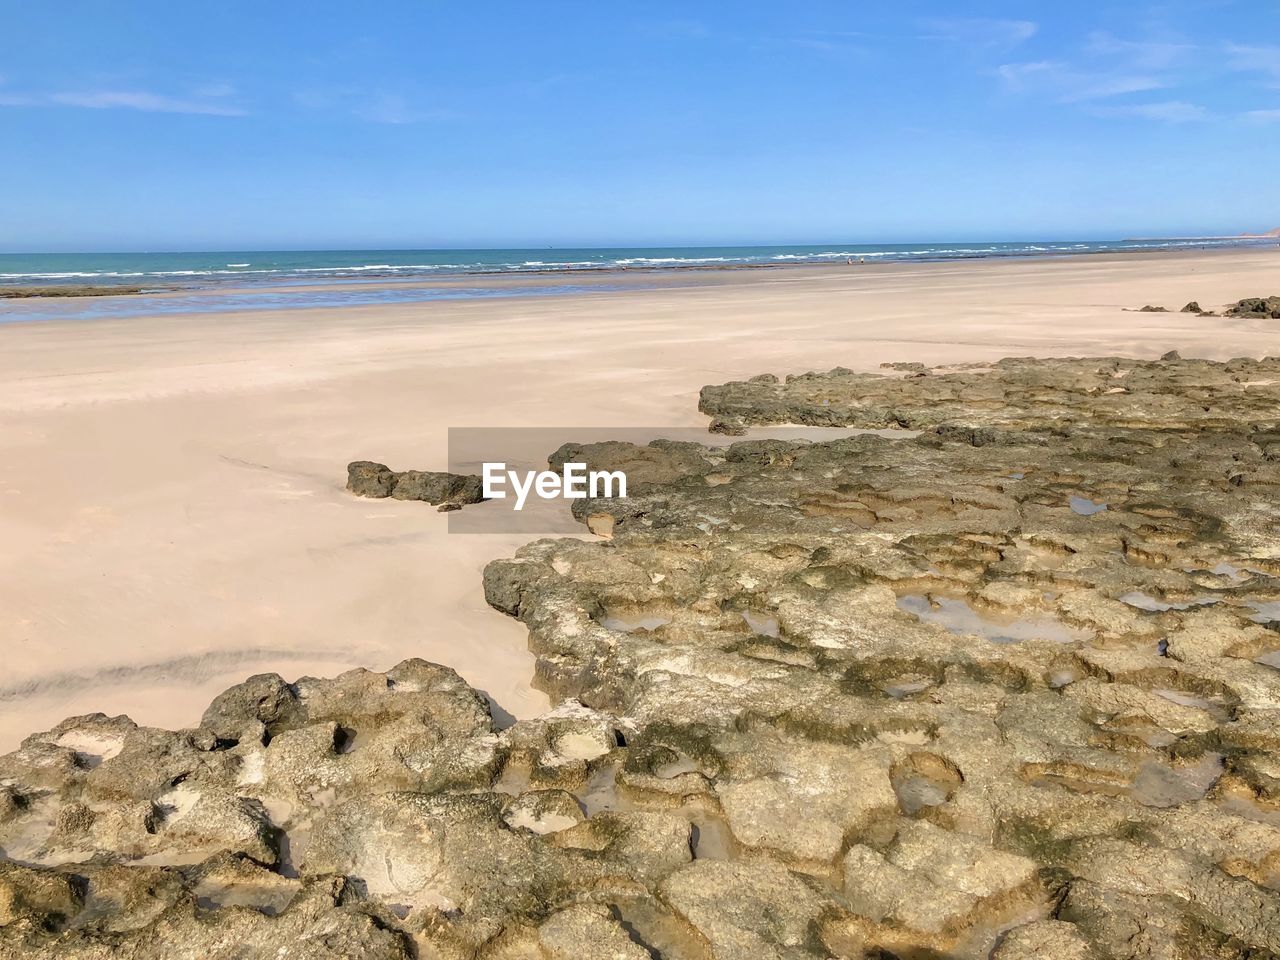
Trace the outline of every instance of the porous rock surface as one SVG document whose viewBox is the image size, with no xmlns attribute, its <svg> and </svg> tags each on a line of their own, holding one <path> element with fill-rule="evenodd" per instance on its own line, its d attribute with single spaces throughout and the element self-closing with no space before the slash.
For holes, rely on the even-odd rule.
<svg viewBox="0 0 1280 960">
<path fill-rule="evenodd" d="M 816 443 L 755 439 L 720 448 L 684 443 L 568 445 L 552 458 L 629 471 L 629 499 L 575 502 L 579 518 L 609 516 L 609 542 L 543 540 L 486 569 L 489 602 L 527 623 L 541 686 L 556 696 L 576 697 L 635 724 L 618 777 L 624 797 L 706 809 L 716 846 L 659 891 L 721 957 L 1271 957 L 1280 951 L 1280 359 L 1199 361 L 1167 359 L 1012 360 L 951 370 L 896 366 L 887 377 L 842 370 L 780 379 L 767 375 L 702 391 L 702 407 L 722 430 L 782 422 L 888 431 Z M 699 876 L 736 891 L 730 900 L 686 889 Z"/>
<path fill-rule="evenodd" d="M 383 674 L 357 670 L 330 681 L 257 676 L 219 696 L 196 729 L 169 733 L 102 716 L 71 718 L 0 762 L 0 957 L 401 957 L 515 960 L 807 960 L 811 958 L 1128 958 L 1261 960 L 1280 952 L 1280 360 L 1211 362 L 1169 359 L 1016 360 L 949 371 L 899 364 L 885 377 L 843 371 L 706 388 L 702 407 L 729 427 L 784 422 L 895 430 L 816 443 L 754 439 L 719 448 L 692 443 L 566 445 L 551 458 L 628 471 L 629 499 L 574 501 L 579 519 L 608 518 L 611 540 L 544 539 L 485 569 L 486 599 L 527 625 L 540 686 L 561 702 L 553 712 L 497 730 L 484 699 L 447 668 L 410 660 Z"/>
<path fill-rule="evenodd" d="M 0 759 L 0 781 L 13 801 L 0 821 L 0 957 L 263 958 L 643 957 L 618 919 L 623 904 L 662 919 L 671 912 L 653 897 L 659 883 L 690 863 L 691 820 L 668 811 L 622 809 L 610 802 L 588 819 L 574 795 L 616 760 L 626 724 L 573 703 L 504 731 L 495 730 L 486 701 L 447 668 L 411 659 L 383 674 L 356 669 L 333 680 L 304 679 L 290 685 L 274 674 L 253 677 L 216 698 L 197 729 L 169 732 L 99 715 L 71 718 Z"/>
<path fill-rule="evenodd" d="M 483 500 L 482 478 L 478 476 L 439 472 L 410 470 L 396 472 L 384 464 L 371 461 L 354 461 L 348 465 L 347 490 L 360 497 L 424 501 L 448 509 L 455 509 L 467 504 L 477 503 Z"/>
<path fill-rule="evenodd" d="M 1280 319 L 1280 296 L 1244 298 L 1228 308 L 1227 315 L 1235 317 Z"/>
</svg>

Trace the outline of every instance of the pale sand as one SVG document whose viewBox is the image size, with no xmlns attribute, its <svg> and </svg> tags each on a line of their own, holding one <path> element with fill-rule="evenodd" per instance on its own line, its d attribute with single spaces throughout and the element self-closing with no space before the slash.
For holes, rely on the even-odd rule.
<svg viewBox="0 0 1280 960">
<path fill-rule="evenodd" d="M 1121 312 L 1146 303 L 1220 305 L 1242 296 L 1280 293 L 1280 255 L 1269 251 L 786 270 L 624 278 L 647 289 L 574 296 L 146 319 L 0 325 L 0 751 L 72 714 L 99 710 L 165 726 L 192 724 L 215 693 L 253 672 L 330 675 L 357 664 L 381 670 L 410 655 L 449 664 L 516 717 L 536 714 L 547 700 L 528 686 L 533 666 L 522 625 L 487 608 L 479 584 L 484 563 L 516 549 L 520 536 L 448 536 L 445 517 L 424 504 L 354 499 L 342 489 L 347 461 L 370 457 L 400 468 L 444 468 L 448 426 L 705 426 L 695 404 L 700 386 L 769 371 L 782 373 L 842 365 L 870 370 L 885 360 L 956 362 L 1016 355 L 1160 354 L 1170 349 L 1210 358 L 1280 353 L 1280 322 Z"/>
</svg>

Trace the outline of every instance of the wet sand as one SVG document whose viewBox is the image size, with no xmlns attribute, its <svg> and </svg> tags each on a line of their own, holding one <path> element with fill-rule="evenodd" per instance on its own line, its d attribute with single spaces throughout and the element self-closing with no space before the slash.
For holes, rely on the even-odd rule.
<svg viewBox="0 0 1280 960">
<path fill-rule="evenodd" d="M 547 700 L 528 686 L 533 671 L 523 626 L 487 608 L 479 586 L 484 563 L 515 550 L 523 535 L 450 536 L 446 516 L 421 503 L 357 500 L 342 490 L 348 460 L 377 459 L 397 468 L 444 469 L 449 426 L 700 427 L 696 392 L 705 383 L 836 366 L 873 370 L 882 361 L 962 362 L 1018 355 L 1161 354 L 1168 350 L 1217 359 L 1280 353 L 1280 323 L 1125 311 L 1151 302 L 1175 310 L 1191 299 L 1210 309 L 1238 298 L 1280 292 L 1280 252 L 1255 250 L 944 263 L 619 275 L 581 280 L 625 289 L 552 296 L 76 321 L 0 323 L 0 648 L 0 751 L 69 715 L 99 710 L 169 727 L 194 723 L 212 695 L 252 672 L 331 675 L 354 665 L 383 669 L 410 655 L 449 664 L 514 717 L 540 713 Z"/>
</svg>

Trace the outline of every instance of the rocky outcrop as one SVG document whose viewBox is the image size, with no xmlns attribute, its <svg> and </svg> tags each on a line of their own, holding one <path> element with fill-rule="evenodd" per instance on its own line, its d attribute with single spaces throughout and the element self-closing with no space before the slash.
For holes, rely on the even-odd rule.
<svg viewBox="0 0 1280 960">
<path fill-rule="evenodd" d="M 574 703 L 502 732 L 494 728 L 487 704 L 449 668 L 408 660 L 382 675 L 358 669 L 333 680 L 286 682 L 274 675 L 256 676 L 218 697 L 195 730 L 161 731 L 98 715 L 70 719 L 0 760 L 0 779 L 23 803 L 0 827 L 0 957 L 379 957 L 573 957 L 579 943 L 631 944 L 610 905 L 670 918 L 654 894 L 660 881 L 690 862 L 693 821 L 680 811 L 627 809 L 604 787 L 622 755 L 616 721 Z M 604 791 L 589 819 L 572 791 Z"/>
<path fill-rule="evenodd" d="M 780 379 L 770 376 L 703 390 L 703 410 L 729 425 L 803 423 L 884 431 L 820 443 L 756 440 L 719 448 L 678 444 L 578 446 L 573 455 L 597 469 L 644 464 L 627 500 L 575 502 L 575 515 L 612 517 L 609 542 L 542 541 L 485 570 L 489 602 L 527 624 L 541 686 L 633 722 L 617 783 L 634 802 L 696 804 L 710 816 L 685 875 L 700 878 L 695 896 L 668 879 L 658 893 L 708 941 L 714 956 L 925 956 L 1238 957 L 1280 949 L 1280 605 L 1280 544 L 1271 504 L 1280 485 L 1279 361 L 1195 362 L 1170 353 L 1164 360 L 1026 360 L 881 377 L 844 370 Z"/>
<path fill-rule="evenodd" d="M 373 498 L 392 498 L 402 500 L 417 500 L 440 506 L 443 511 L 484 501 L 482 479 L 478 476 L 413 470 L 397 472 L 383 464 L 370 461 L 355 461 L 348 465 L 347 490 L 358 496 Z"/>
<path fill-rule="evenodd" d="M 170 733 L 103 716 L 72 718 L 0 760 L 0 957 L 420 957 L 492 960 L 716 960 L 834 958 L 1266 958 L 1280 951 L 1280 360 L 1188 361 L 1171 352 L 1163 360 L 1011 360 L 962 368 L 892 367 L 881 377 L 841 369 L 782 380 L 767 375 L 703 390 L 703 409 L 730 428 L 789 421 L 879 431 L 817 443 L 763 439 L 735 443 L 567 444 L 550 459 L 628 471 L 628 499 L 573 501 L 578 519 L 609 518 L 611 540 L 540 540 L 484 570 L 488 603 L 527 625 L 538 685 L 560 701 L 551 713 L 498 730 L 485 700 L 448 668 L 410 660 L 383 674 L 357 670 L 330 681 L 256 676 L 218 696 L 195 729 Z"/>
<path fill-rule="evenodd" d="M 1276 296 L 1266 297 L 1245 298 L 1237 302 L 1228 308 L 1226 312 L 1228 316 L 1244 318 L 1275 319 L 1280 319 L 1280 297 Z"/>
<path fill-rule="evenodd" d="M 1187 360 L 1173 366 L 1119 358 L 1049 361 L 1013 357 L 995 363 L 934 368 L 929 376 L 892 377 L 837 369 L 764 380 L 758 378 L 703 387 L 698 408 L 713 419 L 711 429 L 785 423 L 877 429 L 932 429 L 943 425 L 1013 429 L 1140 429 L 1153 422 L 1165 430 L 1224 429 L 1244 421 L 1242 430 L 1252 423 L 1265 425 L 1276 420 L 1271 390 L 1245 384 L 1280 374 L 1280 359 L 1230 361 L 1226 364 Z"/>
</svg>

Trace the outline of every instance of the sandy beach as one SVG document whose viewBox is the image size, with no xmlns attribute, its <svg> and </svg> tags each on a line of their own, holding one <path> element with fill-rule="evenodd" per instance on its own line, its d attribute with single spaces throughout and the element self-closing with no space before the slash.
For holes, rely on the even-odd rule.
<svg viewBox="0 0 1280 960">
<path fill-rule="evenodd" d="M 557 296 L 85 321 L 0 324 L 0 638 L 6 657 L 0 680 L 0 752 L 69 715 L 100 711 L 166 727 L 193 724 L 212 695 L 252 672 L 330 676 L 355 665 L 383 669 L 412 655 L 452 666 L 507 713 L 523 719 L 544 710 L 548 700 L 529 686 L 533 665 L 523 625 L 486 607 L 479 582 L 484 564 L 515 551 L 521 537 L 448 535 L 446 516 L 419 502 L 355 500 L 343 488 L 347 461 L 373 458 L 398 468 L 444 469 L 449 426 L 705 426 L 695 406 L 700 386 L 754 375 L 908 360 L 934 364 L 1019 356 L 1122 354 L 1147 359 L 1176 348 L 1185 356 L 1219 359 L 1280 353 L 1276 322 L 1124 311 L 1152 302 L 1175 310 L 1191 299 L 1210 310 L 1241 297 L 1275 293 L 1280 256 L 1263 250 L 722 272 L 587 279 L 624 288 Z"/>
</svg>

